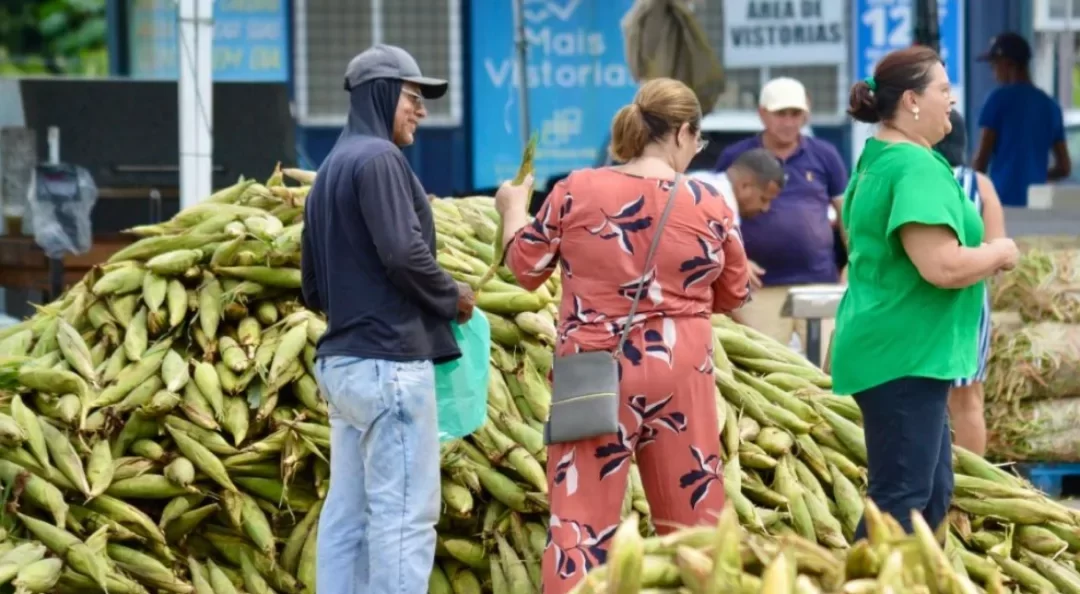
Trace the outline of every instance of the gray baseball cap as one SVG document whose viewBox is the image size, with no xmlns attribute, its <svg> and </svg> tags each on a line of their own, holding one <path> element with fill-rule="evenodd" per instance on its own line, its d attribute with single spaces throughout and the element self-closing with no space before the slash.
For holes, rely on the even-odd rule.
<svg viewBox="0 0 1080 594">
<path fill-rule="evenodd" d="M 428 99 L 436 99 L 445 95 L 449 81 L 423 76 L 415 59 L 406 51 L 399 47 L 383 44 L 376 44 L 353 58 L 346 68 L 344 89 L 348 91 L 362 84 L 373 80 L 386 78 L 415 83 L 420 86 L 422 95 Z"/>
</svg>

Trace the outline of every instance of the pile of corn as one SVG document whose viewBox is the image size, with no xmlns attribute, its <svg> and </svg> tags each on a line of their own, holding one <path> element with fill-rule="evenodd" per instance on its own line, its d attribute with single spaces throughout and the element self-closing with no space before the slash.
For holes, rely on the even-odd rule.
<svg viewBox="0 0 1080 594">
<path fill-rule="evenodd" d="M 997 311 L 1017 311 L 1028 321 L 1053 321 L 1065 323 L 1080 323 L 1080 294 L 1077 290 L 1078 275 L 1080 271 L 1080 249 L 1043 249 L 1033 248 L 1024 252 L 1016 268 L 1005 273 L 992 283 L 992 306 Z"/>
<path fill-rule="evenodd" d="M 326 408 L 313 377 L 314 346 L 326 323 L 299 304 L 301 215 L 312 174 L 286 170 L 261 183 L 242 181 L 162 224 L 133 229 L 142 239 L 119 252 L 31 319 L 0 331 L 0 480 L 8 504 L 0 518 L 0 584 L 11 582 L 23 592 L 315 593 L 315 547 L 319 512 L 328 487 L 329 433 Z M 893 558 L 866 544 L 849 545 L 864 504 L 866 452 L 855 405 L 828 393 L 830 378 L 775 341 L 717 316 L 714 349 L 726 493 L 747 538 L 740 557 L 747 572 L 764 563 L 766 553 L 793 541 L 845 564 L 830 582 L 808 568 L 796 545 L 793 562 L 824 590 L 865 577 Z M 540 432 L 551 400 L 545 377 L 551 366 L 559 283 L 555 277 L 534 294 L 522 291 L 501 267 L 477 298 L 493 334 L 488 420 L 476 433 L 442 448 L 444 501 L 431 592 L 515 594 L 538 591 L 540 558 L 546 542 L 546 455 Z M 1071 556 L 1080 551 L 1080 529 L 1076 516 L 980 458 L 957 450 L 957 495 L 952 525 L 962 569 L 980 584 L 998 565 L 1004 578 L 1037 592 L 1042 583 L 1080 583 Z M 440 262 L 454 277 L 476 285 L 493 262 L 497 222 L 490 198 L 434 200 Z M 648 506 L 634 468 L 622 510 L 643 537 L 652 533 Z M 670 536 L 646 541 L 645 566 L 681 555 Z"/>
<path fill-rule="evenodd" d="M 995 312 L 1016 312 L 1029 321 L 1047 320 L 1071 323 L 1074 316 L 1075 300 L 1073 279 L 1076 273 L 1074 263 L 1080 250 L 1080 239 L 1076 236 L 1051 235 L 1047 236 L 1020 236 L 1013 238 L 1021 252 L 1021 259 L 1016 268 L 990 280 L 991 305 Z"/>
<path fill-rule="evenodd" d="M 994 320 L 985 396 L 988 427 L 988 454 L 996 459 L 1045 461 L 1080 461 L 1079 435 L 1073 426 L 1062 425 L 1058 411 L 1070 411 L 1080 405 L 1080 294 L 1077 290 L 1077 273 L 1080 262 L 1080 249 L 1041 249 L 1033 247 L 1024 252 L 1018 266 L 994 281 L 991 291 L 995 318 L 1008 311 L 1017 320 L 1006 325 Z"/>
<path fill-rule="evenodd" d="M 1025 592 L 1075 592 L 1075 583 L 1068 574 L 1062 574 L 1050 556 L 1024 550 L 1016 553 L 1024 562 L 1013 560 L 1012 543 L 1001 542 L 988 549 L 988 560 L 965 550 L 953 533 L 934 532 L 919 513 L 912 512 L 913 535 L 907 535 L 893 517 L 884 515 L 868 499 L 867 510 L 868 537 L 840 556 L 802 537 L 792 534 L 771 538 L 748 532 L 740 524 L 730 503 L 721 514 L 717 525 L 687 529 L 662 537 L 642 538 L 636 529 L 635 518 L 627 518 L 613 536 L 609 564 L 596 569 L 574 590 L 575 594 L 603 594 L 608 592 L 777 594 L 830 592 L 859 593 L 943 592 L 963 594 L 984 592 L 998 594 L 1016 591 L 1005 586 L 1013 581 Z M 1042 578 L 1040 571 L 1051 577 Z"/>
</svg>

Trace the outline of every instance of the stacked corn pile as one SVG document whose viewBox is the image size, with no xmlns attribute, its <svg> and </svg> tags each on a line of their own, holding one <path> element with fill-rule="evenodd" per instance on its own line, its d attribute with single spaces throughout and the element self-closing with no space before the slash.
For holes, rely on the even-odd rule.
<svg viewBox="0 0 1080 594">
<path fill-rule="evenodd" d="M 142 239 L 123 249 L 32 318 L 0 332 L 0 477 L 16 515 L 9 515 L 7 549 L 18 540 L 43 544 L 50 553 L 46 585 L 32 591 L 205 592 L 282 592 L 315 592 L 314 560 L 318 517 L 328 486 L 329 432 L 326 407 L 313 378 L 314 347 L 326 323 L 299 304 L 301 215 L 313 174 L 279 169 L 267 182 L 242 181 L 162 224 L 130 230 Z M 489 422 L 468 439 L 450 443 L 444 450 L 443 516 L 438 550 L 444 558 L 436 571 L 458 587 L 478 591 L 488 571 L 489 552 L 527 562 L 533 571 L 545 538 L 546 485 L 541 427 L 550 399 L 545 376 L 551 365 L 557 278 L 535 295 L 508 283 L 504 274 L 487 282 L 477 301 L 493 324 Z M 438 260 L 457 277 L 475 283 L 488 266 L 490 245 L 442 231 Z M 26 565 L 25 583 L 40 572 L 40 545 L 31 554 L 11 552 L 12 576 L 4 572 L 7 556 L 0 556 L 0 584 L 19 578 L 14 571 Z M 493 225 L 491 200 L 462 200 L 464 216 L 484 216 L 484 230 Z M 497 527 L 495 540 L 474 540 L 483 521 Z M 286 173 L 302 182 L 289 187 Z"/>
<path fill-rule="evenodd" d="M 743 545 L 743 560 L 752 576 L 744 578 L 744 592 L 793 590 L 759 590 L 755 579 L 785 546 L 792 551 L 791 562 L 807 575 L 800 579 L 806 592 L 873 592 L 872 581 L 894 586 L 896 592 L 915 591 L 924 578 L 885 570 L 891 547 L 881 547 L 882 539 L 875 540 L 875 525 L 885 521 L 891 529 L 877 535 L 899 532 L 892 520 L 880 519 L 870 503 L 864 503 L 866 451 L 857 408 L 851 399 L 838 398 L 824 390 L 828 382 L 778 343 L 720 317 L 714 321 L 718 348 L 732 363 L 729 376 L 723 361 L 718 361 L 716 375 L 725 424 L 722 434 L 725 490 L 741 525 L 753 537 Z M 1003 583 L 1021 585 L 1027 591 L 1080 591 L 1075 555 L 1080 552 L 1080 515 L 1040 494 L 1019 478 L 962 449 L 954 447 L 955 490 L 946 549 L 957 581 L 968 579 L 989 590 L 996 582 L 993 573 L 1000 572 Z M 674 564 L 658 557 L 646 562 L 660 578 L 643 581 L 653 587 L 677 587 L 678 579 L 693 592 L 740 590 L 696 588 L 682 563 L 691 562 L 700 570 L 700 559 L 679 559 L 673 542 L 685 537 L 676 535 L 654 540 L 662 554 L 675 555 Z M 865 510 L 871 527 L 871 542 L 854 543 L 853 532 Z M 884 539 L 905 550 L 903 567 L 911 566 L 908 556 L 915 540 L 905 545 L 891 535 Z M 833 562 L 821 565 L 822 552 L 829 552 Z M 706 529 L 689 530 L 701 536 Z"/>
<path fill-rule="evenodd" d="M 1077 266 L 1080 262 L 1080 249 L 1041 249 L 1034 247 L 1025 251 L 1017 268 L 1001 276 L 992 287 L 995 321 L 986 391 L 990 455 L 1002 459 L 1044 461 L 1080 461 L 1080 433 L 1076 428 L 1074 412 L 1080 408 L 1080 293 L 1077 289 Z M 1016 312 L 1022 323 L 1003 323 L 999 317 L 1003 311 Z"/>
<path fill-rule="evenodd" d="M 1071 322 L 1072 310 L 1076 307 L 1068 297 L 1072 283 L 1070 279 L 1073 273 L 1072 261 L 1080 247 L 1080 240 L 1075 236 L 1021 236 L 1014 239 L 1021 252 L 1021 261 L 1016 269 L 990 281 L 992 309 L 996 312 L 1023 312 L 1023 318 L 1029 321 L 1049 321 Z"/>
<path fill-rule="evenodd" d="M 985 539 L 986 558 L 967 551 L 954 530 L 934 532 L 918 512 L 912 512 L 913 535 L 907 535 L 893 517 L 884 515 L 868 500 L 866 506 L 868 536 L 841 556 L 795 534 L 769 538 L 745 531 L 730 504 L 721 514 L 717 526 L 690 528 L 663 537 L 641 538 L 633 518 L 626 519 L 614 535 L 607 565 L 594 569 L 575 590 L 575 594 L 630 593 L 757 593 L 770 594 L 944 592 L 962 594 L 1022 592 L 1076 592 L 1080 585 L 1074 572 L 1053 559 L 1058 552 L 1044 546 L 1041 553 L 1015 543 L 1033 537 L 1021 535 L 1031 527 L 1021 527 L 1019 537 Z M 973 538 L 985 535 L 974 532 Z"/>
<path fill-rule="evenodd" d="M 1080 249 L 1042 249 L 1033 247 L 1024 251 L 1016 268 L 1005 273 L 993 283 L 992 294 L 993 309 L 1001 311 L 1018 311 L 1027 321 L 1054 321 L 1064 323 L 1080 323 L 1080 292 L 1077 288 L 1077 276 L 1080 272 Z"/>
<path fill-rule="evenodd" d="M 317 521 L 329 480 L 327 411 L 312 375 L 314 345 L 326 324 L 298 304 L 300 220 L 307 186 L 287 186 L 280 170 L 263 184 L 245 180 L 161 225 L 134 229 L 143 238 L 121 251 L 32 318 L 0 332 L 0 478 L 9 506 L 0 520 L 7 533 L 0 541 L 0 584 L 13 581 L 26 592 L 313 592 Z M 525 293 L 502 268 L 480 293 L 479 304 L 491 322 L 493 339 L 488 422 L 472 436 L 446 444 L 442 453 L 444 513 L 439 523 L 438 560 L 430 582 L 432 592 L 530 592 L 539 586 L 539 559 L 545 544 L 546 485 L 541 427 L 551 401 L 545 375 L 551 366 L 557 279 L 534 294 Z M 857 407 L 828 393 L 830 378 L 775 341 L 717 316 L 714 347 L 726 489 L 740 523 L 764 546 L 798 536 L 837 555 L 848 549 L 862 509 L 866 456 Z M 972 575 L 987 568 L 986 550 L 1015 541 L 1015 563 L 1001 561 L 1004 575 L 1023 585 L 1055 572 L 1073 579 L 1072 554 L 1080 550 L 1080 533 L 1074 515 L 983 460 L 958 450 L 955 533 L 969 554 L 964 565 Z M 477 284 L 494 258 L 495 219 L 490 199 L 434 200 L 440 262 L 454 277 Z M 644 535 L 652 532 L 639 479 L 634 469 L 622 509 Z M 1061 552 L 1049 570 L 1030 559 Z M 306 185 L 312 175 L 285 170 Z"/>
</svg>

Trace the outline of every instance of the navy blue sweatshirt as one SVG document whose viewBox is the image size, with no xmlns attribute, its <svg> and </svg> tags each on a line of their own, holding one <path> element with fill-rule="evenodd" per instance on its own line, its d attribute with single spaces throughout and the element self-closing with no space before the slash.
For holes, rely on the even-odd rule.
<svg viewBox="0 0 1080 594">
<path fill-rule="evenodd" d="M 350 111 L 345 129 L 321 167 L 306 201 L 302 248 L 302 294 L 307 308 L 326 313 L 329 327 L 317 345 L 317 357 L 344 356 L 400 361 L 432 360 L 439 363 L 461 356 L 449 326 L 457 313 L 458 290 L 455 281 L 436 264 L 434 222 L 427 195 L 398 147 L 392 143 L 393 121 L 402 83 L 382 78 L 359 86 L 350 92 Z"/>
</svg>

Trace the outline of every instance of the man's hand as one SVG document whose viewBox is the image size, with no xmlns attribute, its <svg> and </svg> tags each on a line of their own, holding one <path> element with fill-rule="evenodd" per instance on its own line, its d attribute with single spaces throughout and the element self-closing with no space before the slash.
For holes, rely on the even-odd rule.
<svg viewBox="0 0 1080 594">
<path fill-rule="evenodd" d="M 463 324 L 470 320 L 472 316 L 475 303 L 475 296 L 470 286 L 464 283 L 458 282 L 459 297 L 457 306 L 458 312 L 456 320 L 459 324 Z"/>
<path fill-rule="evenodd" d="M 750 285 L 755 290 L 763 288 L 763 283 L 760 277 L 765 274 L 765 270 L 752 261 L 749 261 Z"/>
</svg>

